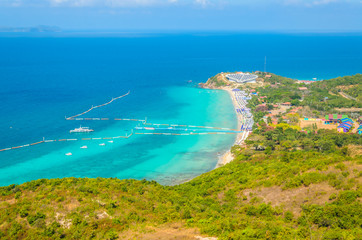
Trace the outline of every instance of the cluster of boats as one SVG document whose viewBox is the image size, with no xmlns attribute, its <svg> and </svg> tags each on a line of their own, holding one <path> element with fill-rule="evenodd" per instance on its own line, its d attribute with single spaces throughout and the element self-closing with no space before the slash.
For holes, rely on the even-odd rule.
<svg viewBox="0 0 362 240">
<path fill-rule="evenodd" d="M 90 127 L 84 127 L 80 126 L 79 128 L 76 128 L 72 130 L 70 130 L 70 133 L 87 133 L 92 132 L 95 130 L 88 128 Z M 80 147 L 82 149 L 86 149 L 89 147 L 85 145 Z M 72 156 L 72 154 L 73 153 L 69 152 L 64 155 L 68 156 Z M 104 143 L 100 143 L 99 146 L 105 146 L 106 144 Z M 107 142 L 112 143 L 113 143 L 113 140 L 111 140 Z"/>
</svg>

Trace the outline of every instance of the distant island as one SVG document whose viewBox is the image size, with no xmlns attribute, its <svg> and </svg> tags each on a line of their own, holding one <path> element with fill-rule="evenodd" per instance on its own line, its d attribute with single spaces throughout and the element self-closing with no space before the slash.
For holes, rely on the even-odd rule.
<svg viewBox="0 0 362 240">
<path fill-rule="evenodd" d="M 60 32 L 62 31 L 60 27 L 54 26 L 46 26 L 40 25 L 42 26 L 28 27 L 1 27 L 0 25 L 0 32 L 9 32 L 7 33 L 13 32 L 22 33 L 31 32 L 35 33 L 46 32 Z"/>
<path fill-rule="evenodd" d="M 230 89 L 233 99 L 247 104 L 235 110 L 243 112 L 242 125 L 250 134 L 230 149 L 231 160 L 217 168 L 185 183 L 173 186 L 163 186 L 154 181 L 110 178 L 81 178 L 41 179 L 18 185 L 0 187 L 0 239 L 7 239 L 202 239 L 206 240 L 227 239 L 319 239 L 323 240 L 362 239 L 362 117 L 362 75 L 346 76 L 324 81 L 305 83 L 271 73 L 253 72 L 250 81 L 240 83 L 231 80 L 242 76 L 230 78 L 229 74 L 241 73 L 219 73 L 200 87 L 218 89 Z M 248 129 L 252 124 L 252 132 Z"/>
</svg>

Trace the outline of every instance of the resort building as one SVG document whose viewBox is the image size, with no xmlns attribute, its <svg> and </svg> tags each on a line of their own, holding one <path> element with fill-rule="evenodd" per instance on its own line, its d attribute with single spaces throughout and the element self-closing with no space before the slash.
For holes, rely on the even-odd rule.
<svg viewBox="0 0 362 240">
<path fill-rule="evenodd" d="M 348 115 L 334 114 L 327 114 L 329 115 L 325 115 L 325 124 L 331 124 L 342 123 L 342 119 L 344 119 L 348 118 Z"/>
<path fill-rule="evenodd" d="M 340 124 L 337 128 L 339 131 L 340 132 L 349 132 L 353 125 L 352 123 L 344 123 Z"/>
<path fill-rule="evenodd" d="M 353 122 L 354 123 L 352 119 L 348 118 L 342 118 L 341 120 L 341 124 L 336 128 L 341 132 L 349 132 L 353 126 Z"/>
<path fill-rule="evenodd" d="M 297 83 L 300 84 L 302 83 L 309 84 L 313 83 L 313 81 L 305 80 L 297 80 Z"/>
<path fill-rule="evenodd" d="M 230 82 L 231 81 L 239 83 L 255 83 L 258 76 L 253 74 L 238 72 L 240 73 L 230 74 L 226 75 L 226 76 Z"/>
<path fill-rule="evenodd" d="M 288 107 L 292 106 L 291 102 L 284 102 L 286 103 L 281 103 L 282 106 L 288 106 Z"/>
</svg>

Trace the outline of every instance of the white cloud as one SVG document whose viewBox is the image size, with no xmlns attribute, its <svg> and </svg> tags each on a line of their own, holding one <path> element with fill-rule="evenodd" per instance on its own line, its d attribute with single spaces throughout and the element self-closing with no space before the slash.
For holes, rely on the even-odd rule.
<svg viewBox="0 0 362 240">
<path fill-rule="evenodd" d="M 195 3 L 201 5 L 202 7 L 206 7 L 209 3 L 207 0 L 195 0 Z"/>
<path fill-rule="evenodd" d="M 48 0 L 52 6 L 73 6 L 77 7 L 90 6 L 98 6 L 117 7 L 130 7 L 145 6 L 149 6 L 167 4 L 175 2 L 177 2 L 177 0 Z"/>
<path fill-rule="evenodd" d="M 53 6 L 71 6 L 75 7 L 88 6 L 96 6 L 119 7 L 140 7 L 170 5 L 176 4 L 185 5 L 196 4 L 200 6 L 205 7 L 210 4 L 209 0 L 153 0 L 46 0 Z M 218 1 L 220 0 L 215 0 Z"/>
<path fill-rule="evenodd" d="M 160 3 L 160 1 L 154 0 L 105 0 L 105 4 L 108 6 L 115 7 L 135 6 L 147 6 L 156 5 Z"/>
<path fill-rule="evenodd" d="M 337 2 L 337 0 L 318 0 L 314 1 L 310 4 L 313 5 L 324 5 L 332 3 Z"/>
<path fill-rule="evenodd" d="M 281 3 L 285 5 L 291 5 L 302 6 L 311 7 L 316 6 L 327 5 L 335 3 L 341 3 L 348 4 L 357 3 L 362 3 L 362 1 L 356 0 L 281 0 Z"/>
<path fill-rule="evenodd" d="M 70 6 L 79 7 L 92 6 L 95 2 L 95 0 L 49 0 L 51 5 L 54 6 Z"/>
</svg>

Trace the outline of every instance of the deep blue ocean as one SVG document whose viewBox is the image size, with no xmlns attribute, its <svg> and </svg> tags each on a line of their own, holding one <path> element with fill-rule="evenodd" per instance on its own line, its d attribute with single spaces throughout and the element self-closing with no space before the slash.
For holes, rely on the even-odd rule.
<svg viewBox="0 0 362 240">
<path fill-rule="evenodd" d="M 41 141 L 43 137 L 53 139 L 80 137 L 110 137 L 128 134 L 136 126 L 135 122 L 97 121 L 90 122 L 66 121 L 64 116 L 71 116 L 86 110 L 93 105 L 102 104 L 131 90 L 131 94 L 104 107 L 92 111 L 83 117 L 136 118 L 147 118 L 149 122 L 160 123 L 201 125 L 233 128 L 237 126 L 235 113 L 228 93 L 221 91 L 198 89 L 197 84 L 220 72 L 264 70 L 265 55 L 267 59 L 267 71 L 297 79 L 325 79 L 354 74 L 362 72 L 362 34 L 272 34 L 212 33 L 152 34 L 132 33 L 93 34 L 87 33 L 20 34 L 2 33 L 0 40 L 0 149 Z M 189 179 L 214 168 L 220 155 L 231 147 L 235 139 L 234 135 L 168 136 L 135 135 L 128 139 L 116 139 L 112 144 L 107 141 L 47 143 L 20 149 L 0 152 L 0 186 L 43 178 L 80 177 L 116 177 L 121 178 L 152 179 L 164 184 L 171 184 Z M 69 130 L 77 127 L 81 124 L 95 129 L 94 133 L 79 135 L 70 134 Z M 65 156 L 67 152 L 72 152 L 73 156 Z M 79 149 L 86 144 L 88 149 Z"/>
</svg>

